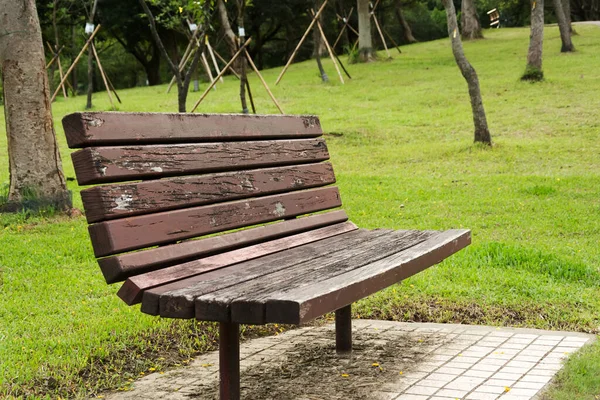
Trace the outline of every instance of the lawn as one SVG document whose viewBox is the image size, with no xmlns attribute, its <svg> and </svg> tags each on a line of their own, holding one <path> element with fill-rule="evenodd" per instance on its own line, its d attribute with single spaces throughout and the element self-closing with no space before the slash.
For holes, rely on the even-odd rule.
<svg viewBox="0 0 600 400">
<path fill-rule="evenodd" d="M 478 72 L 494 145 L 492 149 L 473 145 L 473 128 L 466 85 L 455 64 L 448 39 L 402 47 L 403 54 L 371 64 L 347 66 L 353 78 L 341 86 L 330 62 L 324 62 L 332 82 L 322 85 L 314 61 L 294 64 L 278 86 L 273 85 L 280 69 L 264 71 L 265 78 L 287 114 L 319 114 L 328 142 L 345 206 L 353 221 L 365 228 L 442 229 L 468 227 L 474 233 L 471 247 L 421 274 L 358 303 L 354 313 L 363 318 L 501 325 L 598 333 L 600 329 L 600 117 L 600 28 L 593 26 L 578 26 L 574 54 L 561 54 L 558 28 L 547 27 L 544 48 L 545 82 L 533 84 L 518 80 L 525 67 L 529 31 L 523 28 L 487 31 L 485 40 L 465 44 L 465 52 Z M 0 397 L 80 397 L 99 394 L 104 389 L 125 389 L 139 375 L 186 363 L 192 355 L 214 347 L 215 325 L 152 318 L 124 305 L 115 295 L 118 287 L 105 285 L 92 254 L 83 217 L 0 215 Z M 596 344 L 570 360 L 547 399 L 593 399 L 600 391 L 600 344 Z M 165 95 L 166 85 L 121 91 L 120 111 L 176 111 L 176 93 Z M 200 105 L 198 112 L 235 112 L 239 110 L 238 83 L 230 77 Z M 60 122 L 63 115 L 84 109 L 85 97 L 54 102 L 53 110 L 66 177 L 75 177 Z M 259 113 L 277 112 L 255 76 L 250 79 Z M 0 186 L 9 183 L 6 151 L 0 153 Z M 109 110 L 109 103 L 104 93 L 94 94 L 95 110 Z M 75 181 L 68 181 L 77 207 L 82 207 Z M 248 330 L 248 335 L 278 332 L 282 327 Z M 201 94 L 189 93 L 188 109 Z M 0 148 L 6 149 L 5 132 L 0 133 Z M 3 109 L 0 113 L 0 129 L 4 130 Z"/>
</svg>

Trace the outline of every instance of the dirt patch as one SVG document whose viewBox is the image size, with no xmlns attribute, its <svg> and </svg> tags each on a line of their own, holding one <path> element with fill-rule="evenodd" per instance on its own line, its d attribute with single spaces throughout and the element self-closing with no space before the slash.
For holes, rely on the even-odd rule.
<svg viewBox="0 0 600 400">
<path fill-rule="evenodd" d="M 281 400 L 333 400 L 337 399 L 372 400 L 376 398 L 374 391 L 381 390 L 383 385 L 399 380 L 402 375 L 415 368 L 417 364 L 423 361 L 432 348 L 432 344 L 442 345 L 442 336 L 432 334 L 418 338 L 405 334 L 390 335 L 375 333 L 358 333 L 354 335 L 353 351 L 350 356 L 336 356 L 334 333 L 330 332 L 316 337 L 315 340 L 304 340 L 285 352 L 278 362 L 266 359 L 264 364 L 249 368 L 242 373 L 242 398 L 256 400 L 276 399 Z M 218 385 L 214 384 L 188 396 L 192 399 L 201 400 L 218 399 Z"/>
</svg>

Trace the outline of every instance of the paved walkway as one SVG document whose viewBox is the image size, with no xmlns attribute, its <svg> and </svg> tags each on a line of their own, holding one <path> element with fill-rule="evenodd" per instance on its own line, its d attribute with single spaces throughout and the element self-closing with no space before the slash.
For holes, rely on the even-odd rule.
<svg viewBox="0 0 600 400">
<path fill-rule="evenodd" d="M 334 325 L 300 328 L 280 335 L 251 340 L 242 344 L 241 351 L 242 387 L 244 399 L 253 400 L 274 398 L 305 400 L 328 399 L 436 400 L 467 399 L 481 400 L 494 399 L 508 400 L 535 399 L 560 368 L 565 357 L 594 340 L 596 336 L 577 333 L 460 325 L 416 324 L 367 320 L 353 320 L 355 350 L 350 360 L 334 356 Z M 113 400 L 138 399 L 217 399 L 218 353 L 210 352 L 196 359 L 190 366 L 159 374 L 155 373 L 136 381 L 131 391 L 115 393 L 104 397 Z M 319 358 L 323 353 L 331 357 L 320 364 Z"/>
</svg>

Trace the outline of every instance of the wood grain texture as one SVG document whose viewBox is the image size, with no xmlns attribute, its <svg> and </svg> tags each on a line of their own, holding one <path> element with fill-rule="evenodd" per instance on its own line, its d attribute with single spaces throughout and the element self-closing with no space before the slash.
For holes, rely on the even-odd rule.
<svg viewBox="0 0 600 400">
<path fill-rule="evenodd" d="M 310 286 L 279 293 L 273 293 L 271 297 L 267 302 L 266 313 L 266 322 L 289 323 L 297 324 L 306 322 L 328 312 L 338 309 L 413 275 L 439 262 L 470 244 L 471 240 L 470 230 L 449 230 L 440 233 L 413 247 L 344 274 L 324 280 Z"/>
<path fill-rule="evenodd" d="M 305 260 L 312 259 L 329 252 L 333 252 L 351 245 L 360 243 L 370 233 L 366 230 L 362 229 L 345 233 L 272 255 L 267 256 L 243 263 L 234 265 L 222 270 L 225 274 L 208 273 L 165 285 L 146 291 L 143 296 L 142 311 L 158 316 L 159 310 L 158 303 L 160 302 L 160 312 L 164 315 L 180 318 L 194 318 L 194 298 L 204 294 L 235 285 L 248 280 L 257 279 L 274 271 L 284 269 L 296 263 L 299 258 Z M 381 235 L 387 231 L 380 231 Z"/>
<path fill-rule="evenodd" d="M 303 138 L 320 136 L 322 131 L 318 117 L 314 116 L 225 114 L 139 113 L 84 112 L 66 115 L 62 121 L 69 148 L 77 148 L 87 146 L 130 144 L 147 144 L 242 140 L 285 138 Z"/>
<path fill-rule="evenodd" d="M 299 258 L 296 263 L 283 270 L 276 271 L 257 280 L 247 281 L 228 288 L 224 290 L 215 291 L 195 299 L 196 311 L 196 318 L 225 322 L 240 319 L 249 324 L 263 324 L 265 319 L 265 299 L 269 297 L 269 293 L 290 288 L 302 287 L 362 266 L 374 260 L 378 260 L 403 249 L 427 238 L 431 233 L 416 231 L 392 231 L 382 236 L 370 235 L 364 238 L 361 242 L 315 258 L 307 261 Z"/>
<path fill-rule="evenodd" d="M 120 298 L 130 305 L 141 302 L 143 291 L 154 287 L 208 272 L 234 264 L 253 259 L 310 243 L 356 229 L 355 225 L 349 222 L 326 227 L 274 240 L 211 256 L 132 277 L 128 279 L 118 292 Z"/>
<path fill-rule="evenodd" d="M 327 160 L 329 156 L 324 139 L 311 139 L 254 141 L 159 145 L 129 146 L 91 147 L 79 150 L 71 154 L 78 182 L 81 185 L 117 182 L 204 173 L 232 171 L 245 169 L 271 167 L 316 162 Z"/>
<path fill-rule="evenodd" d="M 189 208 L 96 223 L 89 226 L 90 236 L 96 257 L 106 256 L 122 252 L 158 245 L 174 243 L 181 240 L 282 219 L 287 219 L 300 215 L 338 207 L 342 204 L 337 187 L 321 188 L 216 204 Z"/>
<path fill-rule="evenodd" d="M 266 324 L 266 301 L 276 292 L 301 289 L 356 269 L 416 245 L 430 238 L 436 232 L 428 231 L 396 231 L 389 235 L 370 243 L 362 243 L 344 254 L 338 254 L 339 257 L 324 257 L 314 262 L 303 262 L 290 269 L 286 274 L 276 273 L 269 276 L 267 282 L 251 282 L 234 287 L 229 296 L 231 300 L 227 306 L 230 310 L 231 320 L 249 324 Z"/>
<path fill-rule="evenodd" d="M 131 276 L 156 270 L 164 267 L 182 263 L 202 257 L 291 235 L 347 221 L 348 217 L 343 209 L 280 222 L 197 240 L 192 240 L 142 251 L 103 258 L 98 260 L 102 272 L 107 282 L 112 283 L 124 280 Z"/>
<path fill-rule="evenodd" d="M 334 183 L 335 179 L 332 166 L 328 163 L 320 163 L 291 166 L 173 178 L 126 184 L 99 186 L 81 191 L 86 216 L 89 223 L 135 215 L 145 214 L 174 209 L 228 201 L 245 198 L 322 186 Z"/>
<path fill-rule="evenodd" d="M 260 283 L 271 284 L 285 283 L 285 277 L 294 266 L 304 262 L 311 262 L 318 264 L 328 257 L 339 257 L 355 247 L 364 246 L 364 242 L 371 242 L 391 235 L 393 231 L 385 230 L 370 231 L 366 230 L 359 230 L 319 242 L 284 251 L 275 255 L 239 264 L 230 268 L 232 273 L 225 277 L 203 282 L 182 290 L 170 292 L 160 298 L 160 315 L 172 317 L 179 314 L 180 310 L 193 310 L 196 318 L 214 321 L 228 320 L 228 307 L 215 299 L 219 300 L 236 290 L 239 285 L 244 287 L 248 284 Z M 271 277 L 277 273 L 284 277 L 282 281 L 271 281 Z"/>
</svg>

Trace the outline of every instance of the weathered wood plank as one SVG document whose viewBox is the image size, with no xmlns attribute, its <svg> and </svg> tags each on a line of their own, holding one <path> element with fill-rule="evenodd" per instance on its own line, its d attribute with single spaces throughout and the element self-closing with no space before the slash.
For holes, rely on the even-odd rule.
<svg viewBox="0 0 600 400">
<path fill-rule="evenodd" d="M 280 222 L 272 224 L 197 240 L 192 240 L 142 251 L 103 258 L 98 260 L 101 270 L 108 284 L 124 280 L 131 276 L 159 269 L 164 267 L 182 263 L 203 257 L 287 236 L 347 221 L 348 217 L 342 209 L 329 212 Z"/>
<path fill-rule="evenodd" d="M 266 300 L 270 298 L 273 293 L 291 290 L 298 290 L 356 269 L 416 245 L 426 240 L 436 233 L 431 231 L 395 231 L 392 235 L 384 237 L 385 241 L 377 241 L 368 246 L 361 247 L 357 246 L 351 250 L 352 255 L 342 253 L 340 259 L 318 259 L 319 263 L 311 262 L 304 262 L 295 266 L 285 275 L 278 273 L 272 274 L 266 282 L 248 282 L 244 286 L 238 285 L 227 295 L 231 300 L 228 305 L 232 321 L 249 324 L 264 324 L 266 320 Z"/>
<path fill-rule="evenodd" d="M 185 239 L 277 220 L 337 207 L 342 204 L 337 187 L 321 188 L 216 204 L 189 208 L 102 222 L 90 225 L 89 230 L 96 258 L 155 245 L 172 243 Z"/>
<path fill-rule="evenodd" d="M 79 150 L 71 154 L 78 182 L 81 185 L 116 182 L 174 176 L 187 174 L 231 171 L 245 169 L 280 166 L 316 162 L 327 160 L 329 156 L 324 139 L 311 139 L 205 143 L 160 145 L 109 147 L 91 147 Z"/>
<path fill-rule="evenodd" d="M 274 240 L 211 256 L 132 277 L 127 280 L 118 292 L 119 297 L 129 305 L 141 302 L 143 291 L 161 285 L 208 272 L 234 264 L 254 259 L 284 250 L 320 240 L 346 232 L 357 229 L 355 225 L 350 222 L 326 227 Z"/>
<path fill-rule="evenodd" d="M 268 284 L 273 283 L 277 285 L 280 281 L 283 285 L 288 276 L 293 275 L 298 266 L 309 267 L 326 263 L 332 263 L 339 260 L 349 258 L 375 243 L 384 242 L 395 233 L 389 230 L 377 230 L 373 231 L 361 230 L 353 239 L 340 241 L 333 246 L 322 246 L 315 248 L 311 257 L 305 257 L 293 251 L 282 252 L 281 257 L 287 259 L 283 266 L 278 259 L 264 259 L 261 268 L 262 274 L 252 277 L 252 273 L 243 275 L 241 279 L 230 279 L 229 285 L 225 285 L 221 288 L 211 288 L 207 290 L 198 286 L 185 290 L 181 290 L 177 295 L 184 297 L 186 301 L 193 301 L 196 319 L 215 321 L 230 321 L 229 303 L 241 295 L 238 287 L 245 288 L 249 285 L 253 288 L 256 283 Z M 161 297 L 160 316 L 170 315 L 169 310 L 163 307 L 163 302 Z M 250 271 L 247 265 L 240 264 L 240 268 Z M 176 293 L 169 293 L 170 297 L 175 297 Z M 272 276 L 278 276 L 279 280 L 274 280 Z"/>
<path fill-rule="evenodd" d="M 186 279 L 172 284 L 165 285 L 146 291 L 143 296 L 142 311 L 155 315 L 159 314 L 158 305 L 159 301 L 161 315 L 177 318 L 194 318 L 194 298 L 198 296 L 238 284 L 249 280 L 256 279 L 273 272 L 284 269 L 297 263 L 299 259 L 306 260 L 311 259 L 360 243 L 366 238 L 374 234 L 382 235 L 389 231 L 381 230 L 373 233 L 363 229 L 346 233 L 271 255 L 266 256 L 250 261 L 230 266 L 223 270 L 226 274 L 213 276 L 213 272 Z"/>
<path fill-rule="evenodd" d="M 392 231 L 385 235 L 365 238 L 362 242 L 307 261 L 300 259 L 293 265 L 286 269 L 275 272 L 258 280 L 252 280 L 221 290 L 201 296 L 195 298 L 196 319 L 219 321 L 233 321 L 232 304 L 238 300 L 242 302 L 237 304 L 235 318 L 240 318 L 251 324 L 260 324 L 265 319 L 264 302 L 260 302 L 261 297 L 279 289 L 301 285 L 305 282 L 318 282 L 318 278 L 323 270 L 330 270 L 333 275 L 337 270 L 342 271 L 357 268 L 373 260 L 379 259 L 394 253 L 397 249 L 421 240 L 429 235 L 416 231 Z M 259 301 L 253 303 L 254 298 Z"/>
<path fill-rule="evenodd" d="M 251 170 L 185 177 L 180 177 L 127 184 L 99 186 L 81 191 L 86 216 L 89 223 L 105 220 L 200 205 L 222 202 L 245 198 L 327 185 L 335 182 L 332 166 L 328 163 L 302 165 Z"/>
<path fill-rule="evenodd" d="M 320 136 L 322 132 L 319 119 L 315 116 L 268 115 L 218 114 L 113 113 L 108 112 L 85 112 L 66 115 L 62 121 L 69 147 L 74 148 L 88 146 L 132 144 L 180 143 L 185 142 L 241 140 L 315 137 Z"/>
<path fill-rule="evenodd" d="M 471 238 L 469 230 L 448 230 L 402 252 L 398 253 L 342 275 L 316 283 L 310 286 L 273 295 L 267 302 L 266 313 L 266 322 L 288 323 L 297 324 L 306 322 L 328 312 L 338 309 L 413 275 L 428 267 L 438 263 L 447 257 L 470 244 Z"/>
</svg>

